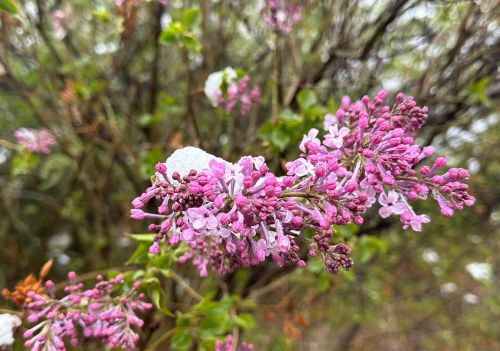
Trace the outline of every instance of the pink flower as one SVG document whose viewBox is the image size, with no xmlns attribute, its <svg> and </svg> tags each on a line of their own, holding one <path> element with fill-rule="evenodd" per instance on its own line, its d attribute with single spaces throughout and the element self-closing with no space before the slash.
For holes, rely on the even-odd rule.
<svg viewBox="0 0 500 351">
<path fill-rule="evenodd" d="M 301 21 L 302 15 L 302 7 L 295 5 L 291 5 L 288 0 L 267 0 L 267 6 L 263 9 L 264 14 L 263 18 L 265 23 L 272 27 L 274 29 L 287 34 L 291 32 L 293 25 Z"/>
<path fill-rule="evenodd" d="M 379 213 L 382 218 L 386 218 L 393 214 L 399 215 L 407 210 L 407 205 L 401 201 L 399 195 L 396 191 L 392 190 L 385 194 L 384 192 L 380 194 L 379 199 L 379 203 L 383 206 L 379 209 Z"/>
<path fill-rule="evenodd" d="M 218 224 L 218 220 L 209 210 L 204 207 L 200 207 L 198 208 L 191 208 L 187 210 L 187 218 L 192 225 L 194 229 L 199 230 L 204 228 L 208 230 L 213 230 L 217 228 Z"/>
<path fill-rule="evenodd" d="M 324 130 L 328 131 L 331 126 L 338 124 L 338 119 L 336 115 L 330 114 L 326 114 L 324 118 L 323 126 Z"/>
<path fill-rule="evenodd" d="M 300 177 L 305 176 L 309 174 L 313 174 L 314 168 L 306 159 L 300 158 L 292 162 L 287 162 L 286 166 L 288 170 L 287 175 Z"/>
<path fill-rule="evenodd" d="M 299 146 L 299 148 L 302 152 L 306 152 L 307 147 L 311 144 L 315 144 L 313 145 L 318 148 L 321 143 L 319 139 L 315 137 L 317 136 L 319 132 L 317 129 L 313 128 L 307 133 L 309 134 L 305 135 L 304 135 L 302 140 Z"/>
<path fill-rule="evenodd" d="M 330 126 L 328 130 L 329 132 L 330 133 L 325 135 L 325 139 L 323 142 L 324 145 L 330 147 L 341 148 L 343 145 L 344 140 L 343 140 L 345 136 L 349 134 L 349 129 L 345 127 L 343 127 L 339 130 L 337 123 L 336 125 Z"/>
<path fill-rule="evenodd" d="M 69 12 L 61 10 L 56 10 L 51 13 L 52 21 L 52 27 L 56 30 L 61 30 L 65 31 L 68 29 L 71 20 Z"/>
<path fill-rule="evenodd" d="M 15 135 L 18 144 L 24 147 L 28 150 L 34 153 L 42 153 L 46 154 L 50 153 L 52 147 L 57 143 L 54 135 L 47 129 L 43 129 L 37 130 L 26 128 L 21 128 L 16 131 L 14 135 Z"/>
<path fill-rule="evenodd" d="M 430 220 L 429 216 L 425 215 L 416 215 L 408 211 L 405 211 L 400 218 L 402 223 L 403 223 L 403 228 L 406 229 L 411 226 L 411 228 L 415 231 L 421 231 L 422 229 L 422 224 L 425 224 L 430 222 Z"/>
</svg>

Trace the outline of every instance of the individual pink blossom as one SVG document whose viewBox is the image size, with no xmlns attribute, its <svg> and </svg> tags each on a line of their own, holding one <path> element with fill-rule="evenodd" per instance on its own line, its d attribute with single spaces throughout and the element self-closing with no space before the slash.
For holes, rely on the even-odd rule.
<svg viewBox="0 0 500 351">
<path fill-rule="evenodd" d="M 320 146 L 321 142 L 318 138 L 316 138 L 319 132 L 317 129 L 313 128 L 308 132 L 308 134 L 304 136 L 299 146 L 299 150 L 303 151 L 301 152 L 306 152 L 310 144 L 311 146 L 312 147 L 317 148 Z"/>
<path fill-rule="evenodd" d="M 324 145 L 330 147 L 341 148 L 343 144 L 343 140 L 345 136 L 349 134 L 349 129 L 345 127 L 340 128 L 340 131 L 337 124 L 334 125 L 329 127 L 328 132 L 329 130 L 329 133 L 325 135 L 325 138 Z"/>
<path fill-rule="evenodd" d="M 422 224 L 425 224 L 430 222 L 430 220 L 429 216 L 425 215 L 416 215 L 414 212 L 410 211 L 405 211 L 401 216 L 401 221 L 403 224 L 403 228 L 406 229 L 411 226 L 411 228 L 415 231 L 421 231 L 422 229 Z"/>
<path fill-rule="evenodd" d="M 212 230 L 216 229 L 219 223 L 217 219 L 209 210 L 204 207 L 199 207 L 197 208 L 191 208 L 186 211 L 188 220 L 192 225 L 194 229 L 199 230 L 204 229 L 208 230 Z"/>
<path fill-rule="evenodd" d="M 386 218 L 394 214 L 400 215 L 407 210 L 407 206 L 404 202 L 400 201 L 400 197 L 398 193 L 394 190 L 390 190 L 387 194 L 381 193 L 379 197 L 379 203 L 383 206 L 379 209 L 379 213 L 382 218 Z"/>
<path fill-rule="evenodd" d="M 46 154 L 50 153 L 52 147 L 57 143 L 54 135 L 47 129 L 42 129 L 38 130 L 27 128 L 21 128 L 16 131 L 14 135 L 18 144 L 22 146 L 31 152 L 36 153 L 42 153 Z"/>
</svg>

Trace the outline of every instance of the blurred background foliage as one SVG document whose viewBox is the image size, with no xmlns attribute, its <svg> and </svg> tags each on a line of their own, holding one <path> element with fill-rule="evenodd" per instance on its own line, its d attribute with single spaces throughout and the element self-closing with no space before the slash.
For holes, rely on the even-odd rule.
<svg viewBox="0 0 500 351">
<path fill-rule="evenodd" d="M 264 1 L 171 0 L 167 7 L 153 0 L 132 8 L 118 7 L 113 1 L 1 0 L 0 60 L 0 287 L 10 287 L 52 257 L 56 259 L 50 278 L 60 281 L 70 269 L 82 272 L 123 270 L 148 277 L 150 285 L 162 287 L 150 295 L 164 312 L 148 316 L 142 349 L 192 350 L 240 326 L 245 340 L 254 342 L 256 350 L 500 350 L 499 227 L 500 222 L 499 103 L 500 12 L 497 1 L 347 0 L 302 0 L 303 18 L 288 35 L 276 33 L 263 23 L 261 11 Z M 430 106 L 430 118 L 418 141 L 422 145 L 433 145 L 456 165 L 465 166 L 471 173 L 471 192 L 478 200 L 475 206 L 454 216 L 452 220 L 442 218 L 435 206 L 421 205 L 420 212 L 430 213 L 433 221 L 420 233 L 402 230 L 398 223 L 379 220 L 369 212 L 364 226 L 339 228 L 337 235 L 353 247 L 356 265 L 352 271 L 333 277 L 323 272 L 320 262 L 310 261 L 304 270 L 278 269 L 272 264 L 222 277 L 211 276 L 201 281 L 189 266 L 172 264 L 172 251 L 158 262 L 151 262 L 139 237 L 138 243 L 126 234 L 143 232 L 147 229 L 129 219 L 130 201 L 147 187 L 154 165 L 180 146 L 194 145 L 234 162 L 243 154 L 263 155 L 278 174 L 285 160 L 298 155 L 297 143 L 308 129 L 321 126 L 325 113 L 335 112 L 342 95 L 358 98 L 382 89 L 414 95 L 419 104 Z M 243 69 L 262 90 L 262 102 L 245 117 L 212 107 L 202 92 L 207 75 L 228 66 Z M 58 148 L 48 156 L 11 149 L 14 131 L 20 127 L 49 128 L 58 138 Z M 70 20 L 62 28 L 54 23 L 54 11 L 64 11 Z"/>
</svg>

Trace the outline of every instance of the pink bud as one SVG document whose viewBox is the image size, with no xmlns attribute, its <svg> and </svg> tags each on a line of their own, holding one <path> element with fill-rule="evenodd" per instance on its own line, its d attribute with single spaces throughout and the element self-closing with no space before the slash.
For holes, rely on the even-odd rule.
<svg viewBox="0 0 500 351">
<path fill-rule="evenodd" d="M 70 282 L 74 282 L 76 280 L 76 276 L 77 277 L 75 272 L 73 271 L 72 271 L 68 273 L 67 277 Z"/>
<path fill-rule="evenodd" d="M 144 211 L 139 209 L 132 209 L 130 210 L 131 216 L 131 218 L 136 219 L 144 219 L 145 215 Z"/>
<path fill-rule="evenodd" d="M 155 167 L 156 171 L 158 171 L 158 172 L 163 174 L 166 173 L 167 169 L 166 165 L 163 163 L 157 163 Z"/>
<path fill-rule="evenodd" d="M 453 209 L 445 205 L 444 205 L 442 206 L 441 207 L 441 211 L 440 211 L 443 216 L 450 217 L 453 215 Z"/>
<path fill-rule="evenodd" d="M 428 147 L 424 147 L 422 151 L 422 154 L 427 157 L 433 154 L 435 150 L 436 149 L 432 146 L 426 146 Z"/>
<path fill-rule="evenodd" d="M 435 160 L 434 165 L 434 167 L 439 168 L 441 168 L 445 166 L 447 162 L 445 157 L 439 157 Z"/>
</svg>

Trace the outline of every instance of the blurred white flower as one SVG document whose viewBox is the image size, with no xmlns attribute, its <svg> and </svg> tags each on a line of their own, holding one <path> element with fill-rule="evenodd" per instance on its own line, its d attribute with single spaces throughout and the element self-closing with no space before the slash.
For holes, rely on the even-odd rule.
<svg viewBox="0 0 500 351">
<path fill-rule="evenodd" d="M 423 251 L 422 258 L 423 260 L 428 263 L 436 263 L 439 261 L 439 257 L 438 253 L 435 250 L 431 249 L 426 249 Z"/>
<path fill-rule="evenodd" d="M 451 282 L 449 282 L 442 284 L 440 287 L 440 291 L 443 296 L 448 295 L 457 291 L 457 286 L 455 283 Z"/>
<path fill-rule="evenodd" d="M 487 263 L 475 262 L 466 265 L 466 269 L 471 276 L 476 280 L 491 281 L 493 280 L 493 274 L 491 265 Z"/>
<path fill-rule="evenodd" d="M 469 304 L 477 304 L 479 301 L 479 297 L 477 295 L 470 293 L 466 293 L 463 297 L 463 301 Z"/>
<path fill-rule="evenodd" d="M 205 83 L 204 90 L 205 94 L 214 107 L 218 105 L 218 94 L 220 94 L 220 87 L 223 81 L 224 74 L 225 75 L 228 83 L 232 83 L 237 77 L 236 71 L 230 67 L 228 67 L 223 70 L 211 73 L 208 77 Z"/>
<path fill-rule="evenodd" d="M 21 319 L 15 315 L 9 314 L 0 314 L 0 348 L 12 345 L 14 343 L 13 330 L 21 325 Z"/>
</svg>

